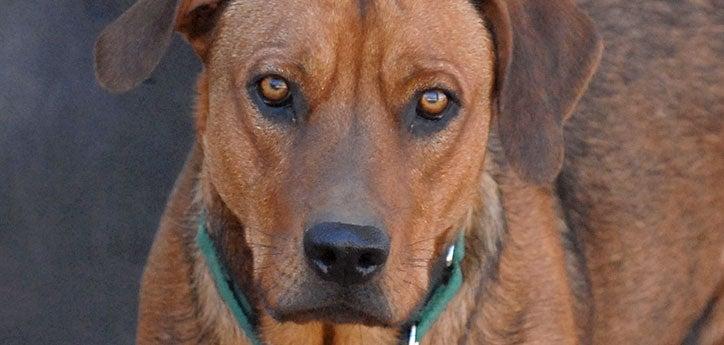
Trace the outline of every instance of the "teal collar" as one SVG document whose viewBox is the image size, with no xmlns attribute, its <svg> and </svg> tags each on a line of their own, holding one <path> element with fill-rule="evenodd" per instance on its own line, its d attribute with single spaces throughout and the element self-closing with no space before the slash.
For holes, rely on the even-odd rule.
<svg viewBox="0 0 724 345">
<path fill-rule="evenodd" d="M 213 241 L 208 233 L 205 214 L 202 214 L 199 220 L 196 243 L 205 260 L 218 292 L 221 298 L 252 345 L 264 345 L 256 329 L 256 316 L 247 298 L 234 282 L 220 260 Z M 463 279 L 461 264 L 464 256 L 464 236 L 462 231 L 456 241 L 447 251 L 446 259 L 447 273 L 442 282 L 435 288 L 424 306 L 412 319 L 408 334 L 408 345 L 418 345 L 460 289 Z"/>
<path fill-rule="evenodd" d="M 464 233 L 461 231 L 454 245 L 448 248 L 446 257 L 447 275 L 439 285 L 435 288 L 424 306 L 413 320 L 415 321 L 410 328 L 408 345 L 418 345 L 445 309 L 450 302 L 456 295 L 460 289 L 463 281 L 462 267 L 462 262 L 464 257 L 465 245 Z"/>
<path fill-rule="evenodd" d="M 246 297 L 233 281 L 220 260 L 213 241 L 208 233 L 205 216 L 202 214 L 199 221 L 198 230 L 196 237 L 196 243 L 198 247 L 203 255 L 213 279 L 217 290 L 221 298 L 228 308 L 252 345 L 261 345 L 263 344 L 258 334 L 255 329 L 255 316 L 252 308 Z"/>
</svg>

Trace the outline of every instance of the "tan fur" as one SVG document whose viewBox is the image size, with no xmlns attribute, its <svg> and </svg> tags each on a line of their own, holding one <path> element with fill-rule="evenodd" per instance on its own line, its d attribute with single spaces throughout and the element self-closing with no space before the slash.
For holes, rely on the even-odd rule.
<svg viewBox="0 0 724 345">
<path fill-rule="evenodd" d="M 197 83 L 196 123 L 197 141 L 167 207 L 143 277 L 139 315 L 138 344 L 248 344 L 220 297 L 193 240 L 200 210 L 209 212 L 210 232 L 234 280 L 245 287 L 260 315 L 259 335 L 269 345 L 396 344 L 406 330 L 401 328 L 429 291 L 433 267 L 460 230 L 467 236 L 463 286 L 424 339 L 422 344 L 679 344 L 685 341 L 714 345 L 724 343 L 724 147 L 722 123 L 724 86 L 719 6 L 710 1 L 648 2 L 605 0 L 544 2 L 524 0 L 451 1 L 413 0 L 390 1 L 180 0 L 174 19 L 152 17 L 169 13 L 169 0 L 143 0 L 102 35 L 97 46 L 98 75 L 105 86 L 122 91 L 141 81 L 161 56 L 149 33 L 168 43 L 170 33 L 158 23 L 170 23 L 186 37 L 205 65 Z M 316 314 L 314 320 L 282 319 L 291 302 L 307 299 L 317 285 L 300 251 L 302 234 L 310 224 L 331 220 L 353 223 L 373 222 L 388 232 L 393 247 L 378 284 L 390 308 L 388 319 L 368 324 L 335 324 Z M 299 85 L 307 102 L 304 117 L 283 125 L 263 116 L 248 94 L 251 77 L 276 73 Z M 462 105 L 457 116 L 433 135 L 414 135 L 400 117 L 413 94 L 441 84 L 456 91 Z M 139 45 L 137 54 L 113 49 Z M 600 36 L 607 44 L 602 60 Z M 132 70 L 121 73 L 127 59 Z M 581 8 L 592 16 L 595 28 Z"/>
<path fill-rule="evenodd" d="M 455 41 L 469 41 L 474 36 L 485 37 L 479 18 L 470 5 L 441 8 L 438 12 L 462 17 L 477 29 L 447 31 L 445 27 L 427 29 L 425 36 L 409 34 L 402 27 L 413 21 L 429 21 L 421 9 L 410 11 L 422 17 L 401 17 L 401 8 L 369 10 L 366 24 L 357 19 L 357 8 L 351 3 L 325 2 L 304 5 L 304 9 L 288 4 L 290 12 L 311 13 L 329 12 L 326 25 L 319 25 L 316 15 L 294 17 L 294 21 L 283 23 L 316 37 L 316 41 L 290 40 L 289 52 L 309 50 L 316 54 L 306 56 L 305 69 L 316 76 L 298 82 L 311 92 L 307 96 L 311 113 L 305 127 L 309 134 L 302 137 L 256 116 L 240 116 L 235 98 L 245 91 L 237 77 L 245 74 L 260 61 L 278 61 L 292 76 L 302 72 L 284 62 L 290 58 L 283 53 L 268 53 L 266 40 L 253 43 L 252 38 L 264 34 L 269 21 L 280 21 L 271 16 L 275 3 L 233 2 L 221 17 L 215 46 L 212 51 L 207 77 L 216 81 L 209 91 L 210 111 L 202 139 L 208 176 L 224 203 L 247 229 L 246 235 L 255 261 L 252 267 L 270 267 L 270 259 L 276 260 L 270 269 L 259 270 L 256 279 L 262 287 L 277 287 L 272 291 L 264 289 L 265 304 L 276 309 L 283 296 L 298 294 L 293 286 L 285 286 L 284 282 L 304 272 L 305 263 L 296 253 L 303 225 L 333 212 L 339 221 L 360 222 L 360 215 L 340 208 L 344 204 L 358 202 L 360 208 L 380 215 L 391 237 L 393 251 L 387 264 L 389 272 L 410 271 L 406 275 L 386 274 L 384 280 L 395 323 L 403 322 L 412 309 L 422 298 L 427 284 L 427 267 L 409 265 L 406 245 L 420 239 L 452 239 L 474 190 L 470 188 L 478 178 L 489 118 L 488 101 L 484 96 L 490 92 L 492 67 L 490 42 L 482 41 L 468 52 L 454 52 Z M 444 34 L 458 38 L 437 49 L 436 61 L 467 58 L 478 62 L 458 65 L 465 70 L 444 70 L 455 74 L 453 83 L 465 83 L 463 99 L 470 105 L 469 116 L 461 116 L 450 127 L 466 129 L 458 136 L 446 130 L 433 141 L 422 142 L 418 139 L 399 140 L 396 121 L 389 109 L 401 107 L 412 91 L 432 75 L 440 76 L 440 66 L 428 65 L 423 73 L 409 66 L 422 63 L 408 54 L 411 49 L 430 49 L 426 36 Z M 358 182 L 339 180 L 338 171 L 357 164 L 362 161 L 372 173 L 352 175 Z M 411 255 L 429 263 L 443 253 L 441 245 L 430 252 L 427 242 Z M 358 38 L 356 47 L 339 50 L 342 33 Z M 262 233 L 263 229 L 288 229 L 278 233 L 278 243 Z M 270 31 L 270 41 L 283 40 L 286 31 Z M 408 41 L 416 46 L 404 50 L 393 42 Z M 247 113 L 256 112 L 243 100 L 240 109 Z M 282 253 L 277 256 L 265 255 L 269 246 Z M 353 126 L 360 126 L 360 135 L 349 137 Z M 444 180 L 432 180 L 427 177 L 439 174 L 449 177 Z M 405 158 L 421 164 L 406 167 Z M 236 56 L 236 63 L 229 64 L 227 56 Z M 367 148 L 355 151 L 357 143 Z M 238 85 L 230 93 L 227 85 Z M 376 123 L 369 122 L 364 118 L 376 118 Z M 320 94 L 325 88 L 330 95 Z M 320 205 L 309 210 L 307 205 Z M 368 100 L 360 104 L 356 99 Z"/>
</svg>

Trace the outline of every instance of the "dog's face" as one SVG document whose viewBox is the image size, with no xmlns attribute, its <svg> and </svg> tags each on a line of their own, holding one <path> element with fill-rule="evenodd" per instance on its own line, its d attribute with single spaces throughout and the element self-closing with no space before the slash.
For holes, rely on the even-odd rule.
<svg viewBox="0 0 724 345">
<path fill-rule="evenodd" d="M 431 274 L 468 214 L 482 165 L 489 122 L 493 66 L 492 43 L 475 8 L 467 2 L 407 1 L 359 4 L 354 1 L 233 1 L 219 18 L 217 34 L 208 56 L 208 114 L 201 133 L 208 177 L 223 201 L 244 226 L 253 262 L 254 280 L 269 311 L 279 319 L 324 319 L 328 321 L 367 322 L 389 325 L 403 322 L 423 299 L 430 286 Z M 321 239 L 310 238 L 315 231 Z M 365 235 L 378 237 L 364 241 Z M 366 275 L 355 270 L 371 270 Z"/>
<path fill-rule="evenodd" d="M 394 326 L 407 322 L 440 277 L 446 249 L 467 221 L 477 193 L 491 119 L 497 112 L 499 133 L 508 161 L 523 178 L 539 183 L 551 181 L 560 166 L 562 145 L 560 126 L 587 83 L 598 56 L 598 42 L 589 24 L 570 2 L 554 3 L 518 0 L 485 2 L 417 0 L 383 1 L 196 0 L 172 1 L 141 0 L 102 35 L 97 48 L 98 76 L 106 86 L 126 90 L 144 78 L 159 59 L 173 23 L 185 35 L 205 63 L 205 71 L 200 81 L 198 136 L 204 153 L 202 187 L 242 225 L 243 231 L 222 234 L 227 263 L 235 264 L 243 252 L 246 276 L 237 278 L 253 287 L 258 305 L 280 321 L 302 322 L 312 320 Z"/>
</svg>

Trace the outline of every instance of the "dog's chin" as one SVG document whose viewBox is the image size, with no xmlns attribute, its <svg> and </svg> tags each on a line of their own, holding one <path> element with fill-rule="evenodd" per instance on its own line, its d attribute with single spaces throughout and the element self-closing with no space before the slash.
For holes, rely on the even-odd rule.
<svg viewBox="0 0 724 345">
<path fill-rule="evenodd" d="M 334 324 L 355 324 L 376 327 L 392 327 L 394 326 L 389 318 L 380 316 L 370 312 L 358 308 L 340 304 L 314 308 L 294 310 L 282 310 L 270 311 L 273 318 L 280 322 L 292 322 L 302 324 L 312 322 L 320 322 Z"/>
</svg>

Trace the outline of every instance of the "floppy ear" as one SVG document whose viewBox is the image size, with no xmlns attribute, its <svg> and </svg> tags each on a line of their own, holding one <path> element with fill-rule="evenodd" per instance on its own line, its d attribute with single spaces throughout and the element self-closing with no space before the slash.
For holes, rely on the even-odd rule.
<svg viewBox="0 0 724 345">
<path fill-rule="evenodd" d="M 564 155 L 564 147 L 562 131 L 563 121 L 569 117 L 578 101 L 586 89 L 601 57 L 603 45 L 590 19 L 570 0 L 481 0 L 478 5 L 494 37 L 496 54 L 495 109 L 499 132 L 506 158 L 522 178 L 537 184 L 545 184 L 554 180 L 560 171 Z"/>
<path fill-rule="evenodd" d="M 95 47 L 95 64 L 96 76 L 100 84 L 111 91 L 124 92 L 134 88 L 151 74 L 165 53 L 172 39 L 174 27 L 186 36 L 198 54 L 204 59 L 206 54 L 206 41 L 217 17 L 222 0 L 138 0 L 134 5 L 107 27 L 103 31 L 98 38 Z"/>
</svg>

